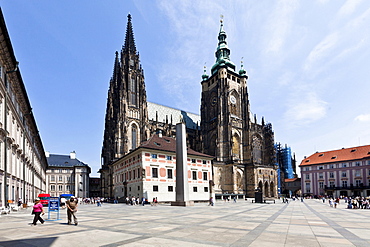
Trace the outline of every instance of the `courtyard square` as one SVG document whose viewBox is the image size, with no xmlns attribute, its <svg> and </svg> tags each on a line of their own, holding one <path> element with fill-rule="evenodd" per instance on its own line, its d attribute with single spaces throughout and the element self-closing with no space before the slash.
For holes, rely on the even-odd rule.
<svg viewBox="0 0 370 247">
<path fill-rule="evenodd" d="M 6 215 L 0 215 L 0 246 L 52 246 L 56 247 L 69 245 L 78 246 L 260 246 L 370 246 L 370 210 L 352 209 L 346 209 L 342 200 L 338 208 L 333 208 L 319 200 L 312 199 L 301 201 L 291 201 L 287 204 L 277 200 L 275 204 L 256 204 L 249 201 L 226 202 L 217 201 L 214 207 L 202 202 L 191 207 L 174 207 L 166 204 L 138 206 L 129 206 L 125 204 L 110 204 L 106 203 L 99 207 L 95 205 L 80 205 L 77 215 L 79 222 L 79 226 L 67 225 L 66 211 L 61 209 L 60 216 L 61 220 L 47 221 L 43 225 L 31 226 L 32 219 L 31 208 L 26 209 Z M 50 218 L 56 218 L 57 214 L 53 211 Z M 44 219 L 48 219 L 48 213 L 44 213 Z"/>
</svg>

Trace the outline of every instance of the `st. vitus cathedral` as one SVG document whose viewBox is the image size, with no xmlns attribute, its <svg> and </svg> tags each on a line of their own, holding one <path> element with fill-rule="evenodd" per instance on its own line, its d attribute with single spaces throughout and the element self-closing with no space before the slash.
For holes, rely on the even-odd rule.
<svg viewBox="0 0 370 247">
<path fill-rule="evenodd" d="M 275 159 L 274 134 L 270 123 L 265 123 L 263 117 L 261 124 L 257 123 L 256 117 L 251 115 L 247 87 L 248 76 L 242 64 L 238 73 L 235 65 L 230 59 L 230 51 L 226 42 L 226 33 L 221 22 L 216 53 L 216 61 L 211 70 L 211 74 L 207 75 L 205 69 L 201 83 L 202 87 L 201 110 L 201 116 L 176 109 L 153 103 L 147 101 L 143 68 L 140 63 L 139 54 L 136 48 L 130 14 L 128 17 L 125 41 L 120 53 L 116 52 L 113 75 L 110 81 L 107 102 L 104 137 L 102 151 L 102 166 L 100 170 L 102 183 L 102 197 L 113 197 L 113 171 L 110 164 L 140 146 L 142 142 L 147 140 L 154 134 L 161 132 L 163 136 L 176 137 L 176 124 L 182 121 L 186 124 L 188 147 L 203 153 L 214 156 L 211 190 L 218 198 L 222 195 L 232 195 L 236 194 L 248 197 L 253 197 L 256 190 L 262 191 L 265 197 L 277 197 L 277 168 Z"/>
</svg>

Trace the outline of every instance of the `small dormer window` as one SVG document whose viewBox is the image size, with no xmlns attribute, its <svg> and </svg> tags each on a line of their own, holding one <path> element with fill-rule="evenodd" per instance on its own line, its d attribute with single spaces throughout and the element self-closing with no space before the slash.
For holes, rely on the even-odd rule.
<svg viewBox="0 0 370 247">
<path fill-rule="evenodd" d="M 156 142 L 153 143 L 157 146 L 161 146 L 161 144 Z"/>
<path fill-rule="evenodd" d="M 337 157 L 338 156 L 335 156 L 331 157 L 331 159 L 336 159 Z"/>
<path fill-rule="evenodd" d="M 304 161 L 306 162 L 310 162 L 309 158 L 308 160 Z"/>
<path fill-rule="evenodd" d="M 319 154 L 319 158 L 320 157 L 324 156 L 324 154 Z"/>
<path fill-rule="evenodd" d="M 356 150 L 357 149 L 352 149 L 351 152 L 355 152 Z"/>
</svg>

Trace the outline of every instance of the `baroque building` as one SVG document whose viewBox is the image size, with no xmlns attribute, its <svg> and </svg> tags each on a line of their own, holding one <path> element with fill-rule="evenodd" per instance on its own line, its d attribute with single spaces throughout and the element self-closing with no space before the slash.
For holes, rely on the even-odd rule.
<svg viewBox="0 0 370 247">
<path fill-rule="evenodd" d="M 48 168 L 46 172 L 47 192 L 53 197 L 58 197 L 63 194 L 72 194 L 77 197 L 82 198 L 86 197 L 90 197 L 89 192 L 89 175 L 91 172 L 91 168 L 86 164 L 82 162 L 76 158 L 76 153 L 72 152 L 68 155 L 51 154 L 48 152 L 45 153 L 48 163 Z"/>
<path fill-rule="evenodd" d="M 364 145 L 366 146 L 361 146 L 321 152 L 317 152 L 309 156 L 304 158 L 299 166 L 301 170 L 301 185 L 303 196 L 327 196 L 331 197 L 348 196 L 361 196 L 366 197 L 370 196 L 370 145 Z"/>
<path fill-rule="evenodd" d="M 102 155 L 101 179 L 102 197 L 113 197 L 114 177 L 114 170 L 112 164 L 140 146 L 144 141 L 148 141 L 153 135 L 160 133 L 164 136 L 175 137 L 176 132 L 175 125 L 181 121 L 186 122 L 187 142 L 188 147 L 198 152 L 213 156 L 213 174 L 211 183 L 215 187 L 211 190 L 216 194 L 216 198 L 236 194 L 252 197 L 256 189 L 262 191 L 265 196 L 272 197 L 277 196 L 277 178 L 274 143 L 274 135 L 271 124 L 265 124 L 263 118 L 261 124 L 257 123 L 256 117 L 251 115 L 247 87 L 247 74 L 243 67 L 237 73 L 235 64 L 230 60 L 230 52 L 226 42 L 226 33 L 221 22 L 216 53 L 216 64 L 212 67 L 210 76 L 204 73 L 202 81 L 201 115 L 194 114 L 158 104 L 147 102 L 145 86 L 144 73 L 135 44 L 131 18 L 129 14 L 124 44 L 120 53 L 116 52 L 113 73 L 108 92 Z"/>
</svg>

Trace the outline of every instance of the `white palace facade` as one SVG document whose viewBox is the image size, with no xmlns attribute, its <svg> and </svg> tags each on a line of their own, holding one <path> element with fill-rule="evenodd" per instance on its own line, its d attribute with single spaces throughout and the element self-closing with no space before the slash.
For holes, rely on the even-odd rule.
<svg viewBox="0 0 370 247">
<path fill-rule="evenodd" d="M 44 152 L 43 146 L 32 110 L 16 59 L 14 53 L 3 15 L 0 8 L 0 206 L 5 206 L 22 198 L 23 203 L 31 202 L 40 193 L 44 193 L 46 189 L 46 175 L 47 161 Z"/>
</svg>

